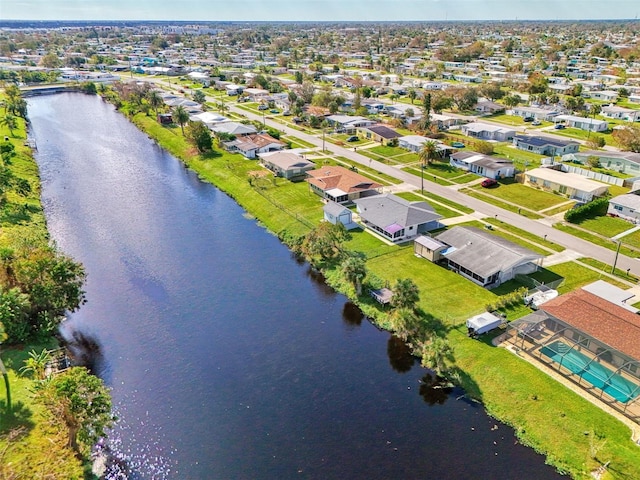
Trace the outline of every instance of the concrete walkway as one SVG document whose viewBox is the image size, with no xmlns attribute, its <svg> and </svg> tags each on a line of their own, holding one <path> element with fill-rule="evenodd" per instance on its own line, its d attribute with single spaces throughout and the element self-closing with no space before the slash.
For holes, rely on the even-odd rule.
<svg viewBox="0 0 640 480">
<path fill-rule="evenodd" d="M 611 236 L 612 240 L 617 240 L 636 231 L 640 230 L 640 225 L 638 225 L 636 226 L 612 237 Z"/>
</svg>

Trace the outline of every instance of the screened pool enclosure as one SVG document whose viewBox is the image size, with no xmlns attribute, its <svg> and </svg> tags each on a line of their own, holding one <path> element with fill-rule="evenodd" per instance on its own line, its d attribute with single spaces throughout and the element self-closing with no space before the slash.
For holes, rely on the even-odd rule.
<svg viewBox="0 0 640 480">
<path fill-rule="evenodd" d="M 608 345 L 579 329 L 566 323 L 543 311 L 538 311 L 513 322 L 509 325 L 505 334 L 506 341 L 516 347 L 520 353 L 529 355 L 542 362 L 610 406 L 636 422 L 640 422 L 640 362 L 619 350 Z"/>
</svg>

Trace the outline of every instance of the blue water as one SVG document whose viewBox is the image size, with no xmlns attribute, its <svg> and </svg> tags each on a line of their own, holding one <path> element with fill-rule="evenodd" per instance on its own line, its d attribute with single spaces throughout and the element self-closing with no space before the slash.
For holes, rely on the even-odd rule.
<svg viewBox="0 0 640 480">
<path fill-rule="evenodd" d="M 591 360 L 591 358 L 580 352 L 574 349 L 570 351 L 568 345 L 561 341 L 557 341 L 542 348 L 541 352 L 548 357 L 582 378 L 595 387 L 603 391 L 621 403 L 627 403 L 640 395 L 640 389 L 638 385 L 617 374 L 612 375 L 614 372 L 603 365 Z M 563 355 L 563 351 L 567 352 Z"/>
</svg>

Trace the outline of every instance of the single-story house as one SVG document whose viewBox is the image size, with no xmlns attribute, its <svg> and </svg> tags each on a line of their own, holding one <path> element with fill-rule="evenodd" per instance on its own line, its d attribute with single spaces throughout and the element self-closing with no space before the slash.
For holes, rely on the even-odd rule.
<svg viewBox="0 0 640 480">
<path fill-rule="evenodd" d="M 288 151 L 276 151 L 276 152 L 259 153 L 260 163 L 273 172 L 277 176 L 293 181 L 299 181 L 306 179 L 306 172 L 315 168 L 315 164 L 305 159 L 300 155 L 296 153 Z"/>
<path fill-rule="evenodd" d="M 365 126 L 357 128 L 358 133 L 364 136 L 365 138 L 379 142 L 385 145 L 394 140 L 402 136 L 401 134 L 390 128 L 384 125 L 376 124 L 378 125 Z"/>
<path fill-rule="evenodd" d="M 226 122 L 222 123 L 219 123 L 210 127 L 213 132 L 223 132 L 237 137 L 247 135 L 252 135 L 257 133 L 257 129 L 253 126 L 248 124 L 244 124 L 237 122 Z"/>
<path fill-rule="evenodd" d="M 227 95 L 232 96 L 238 95 L 242 93 L 244 89 L 244 86 L 235 84 L 225 84 L 224 87 L 227 93 Z"/>
<path fill-rule="evenodd" d="M 640 414 L 640 316 L 625 308 L 585 289 L 581 288 L 555 298 L 541 305 L 538 311 L 510 323 L 507 328 L 506 341 L 516 347 L 521 354 L 526 354 L 553 369 L 614 409 L 637 420 Z"/>
<path fill-rule="evenodd" d="M 513 139 L 513 145 L 520 150 L 528 151 L 542 155 L 548 155 L 553 156 L 558 155 L 562 155 L 577 152 L 581 143 L 573 140 L 563 140 L 542 136 L 516 135 Z"/>
<path fill-rule="evenodd" d="M 640 223 L 640 195 L 635 193 L 629 193 L 616 196 L 610 199 L 608 207 L 607 214 L 612 216 L 616 216 L 635 223 Z"/>
<path fill-rule="evenodd" d="M 433 207 L 424 201 L 409 201 L 391 194 L 384 194 L 354 200 L 361 219 L 366 227 L 381 235 L 386 239 L 395 242 L 402 242 L 421 234 L 438 228 L 442 225 L 437 221 L 442 217 L 434 211 Z"/>
<path fill-rule="evenodd" d="M 533 118 L 542 121 L 553 121 L 556 116 L 560 114 L 560 111 L 546 109 L 537 107 L 521 106 L 517 106 L 506 112 L 515 116 L 519 116 L 523 118 Z"/>
<path fill-rule="evenodd" d="M 382 187 L 382 185 L 349 169 L 339 166 L 323 166 L 321 168 L 307 172 L 307 180 L 312 191 L 324 199 L 342 204 L 353 201 L 356 199 L 379 194 Z"/>
<path fill-rule="evenodd" d="M 628 152 L 622 152 L 603 150 L 590 150 L 586 151 L 581 151 L 561 157 L 563 161 L 575 161 L 586 164 L 590 157 L 597 157 L 601 166 L 610 170 L 628 173 L 635 175 L 640 175 L 640 153 Z"/>
<path fill-rule="evenodd" d="M 608 118 L 625 120 L 631 122 L 635 122 L 640 120 L 640 110 L 631 109 L 618 106 L 614 105 L 611 105 L 602 107 L 601 112 L 602 115 Z"/>
<path fill-rule="evenodd" d="M 270 95 L 268 90 L 257 88 L 244 88 L 243 95 L 247 96 L 250 100 L 255 102 L 259 102 L 266 99 Z"/>
<path fill-rule="evenodd" d="M 482 113 L 487 113 L 491 114 L 504 111 L 506 109 L 505 105 L 501 104 L 489 100 L 483 99 L 478 101 L 475 107 L 475 111 Z"/>
<path fill-rule="evenodd" d="M 277 150 L 281 150 L 285 147 L 284 143 L 265 133 L 263 134 L 243 135 L 232 141 L 224 143 L 226 149 L 231 152 L 239 152 L 248 158 L 255 158 L 258 154 Z"/>
<path fill-rule="evenodd" d="M 419 152 L 422 148 L 424 144 L 431 139 L 418 135 L 407 135 L 398 138 L 398 146 L 405 149 L 415 152 Z"/>
<path fill-rule="evenodd" d="M 441 129 L 446 129 L 452 126 L 457 125 L 462 122 L 460 119 L 446 115 L 434 113 L 431 113 L 430 117 L 432 124 L 437 125 Z"/>
<path fill-rule="evenodd" d="M 457 226 L 443 232 L 434 238 L 445 246 L 436 250 L 434 257 L 435 261 L 445 262 L 448 267 L 479 285 L 489 288 L 493 288 L 513 278 L 518 274 L 527 274 L 537 271 L 543 256 L 517 244 L 478 228 Z"/>
<path fill-rule="evenodd" d="M 484 140 L 509 141 L 513 139 L 516 133 L 514 129 L 480 122 L 473 122 L 461 126 L 462 133 L 468 136 Z"/>
<path fill-rule="evenodd" d="M 450 155 L 450 164 L 455 167 L 463 169 L 468 171 L 488 178 L 497 179 L 509 177 L 513 177 L 515 173 L 515 167 L 511 160 L 504 158 L 489 156 L 471 151 L 460 151 Z"/>
<path fill-rule="evenodd" d="M 571 115 L 559 115 L 555 117 L 554 122 L 559 123 L 564 123 L 570 127 L 588 131 L 592 131 L 599 132 L 608 130 L 609 126 L 607 121 Z"/>
<path fill-rule="evenodd" d="M 350 134 L 355 132 L 356 128 L 371 125 L 376 125 L 375 121 L 360 116 L 338 115 L 331 115 L 326 117 L 327 122 L 338 132 Z"/>
<path fill-rule="evenodd" d="M 593 91 L 584 91 L 582 95 L 587 98 L 595 99 L 605 101 L 616 101 L 618 97 L 618 92 L 610 90 L 597 90 Z"/>
<path fill-rule="evenodd" d="M 584 176 L 574 173 L 563 172 L 550 168 L 546 168 L 540 167 L 524 172 L 524 184 L 550 191 L 556 191 L 569 197 L 584 202 L 591 201 L 594 197 L 598 197 L 604 195 L 608 192 L 608 185 L 592 180 Z"/>
<path fill-rule="evenodd" d="M 329 201 L 323 206 L 324 220 L 335 225 L 339 223 L 345 226 L 346 229 L 349 230 L 360 227 L 357 223 L 353 222 L 351 210 L 345 206 L 332 201 Z"/>
<path fill-rule="evenodd" d="M 230 119 L 219 114 L 214 112 L 207 111 L 205 112 L 201 112 L 190 116 L 191 121 L 199 121 L 207 125 L 210 129 L 213 126 L 222 122 L 226 122 Z"/>
</svg>

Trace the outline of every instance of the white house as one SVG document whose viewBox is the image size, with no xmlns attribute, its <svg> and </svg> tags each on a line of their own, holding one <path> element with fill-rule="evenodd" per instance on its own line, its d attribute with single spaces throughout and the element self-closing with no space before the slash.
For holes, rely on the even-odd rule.
<svg viewBox="0 0 640 480">
<path fill-rule="evenodd" d="M 604 195 L 608 192 L 608 185 L 592 180 L 584 176 L 574 173 L 563 172 L 549 168 L 537 168 L 524 172 L 524 184 L 550 191 L 556 191 L 569 197 L 584 202 L 591 201 L 594 197 L 598 197 Z"/>
<path fill-rule="evenodd" d="M 473 122 L 462 126 L 461 128 L 462 133 L 470 137 L 486 140 L 505 141 L 510 141 L 514 138 L 516 131 L 511 128 L 479 122 Z"/>
<path fill-rule="evenodd" d="M 557 115 L 554 120 L 557 123 L 564 122 L 567 126 L 583 130 L 599 132 L 608 130 L 609 128 L 607 121 L 590 118 L 582 117 L 571 115 Z"/>
<path fill-rule="evenodd" d="M 450 164 L 455 167 L 463 169 L 468 171 L 488 178 L 497 179 L 509 177 L 513 177 L 515 173 L 515 169 L 512 161 L 508 159 L 484 155 L 473 151 L 462 151 L 454 153 L 450 157 Z"/>
<path fill-rule="evenodd" d="M 625 120 L 631 122 L 640 121 L 640 110 L 637 110 L 621 107 L 614 105 L 610 105 L 602 107 L 601 114 L 608 118 Z"/>
<path fill-rule="evenodd" d="M 608 207 L 607 214 L 611 216 L 616 216 L 635 223 L 640 223 L 640 195 L 633 193 L 619 195 L 610 199 Z"/>
</svg>

